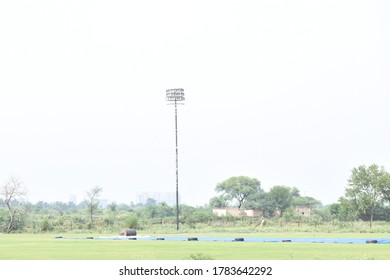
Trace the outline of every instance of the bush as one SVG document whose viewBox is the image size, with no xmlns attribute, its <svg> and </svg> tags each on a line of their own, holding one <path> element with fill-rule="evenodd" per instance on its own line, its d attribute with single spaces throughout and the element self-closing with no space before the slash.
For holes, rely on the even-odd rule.
<svg viewBox="0 0 390 280">
<path fill-rule="evenodd" d="M 308 217 L 308 221 L 309 225 L 317 227 L 318 226 L 323 223 L 323 219 L 320 215 L 316 214 L 313 214 L 315 215 L 312 215 Z"/>
<path fill-rule="evenodd" d="M 191 254 L 190 257 L 191 260 L 214 260 L 214 258 L 208 255 L 201 253 L 197 253 L 195 254 Z"/>
<path fill-rule="evenodd" d="M 133 215 L 128 215 L 130 216 L 126 216 L 124 220 L 124 225 L 122 225 L 126 228 L 137 229 L 139 229 L 139 222 L 137 217 Z"/>
<path fill-rule="evenodd" d="M 112 215 L 105 215 L 103 218 L 103 223 L 105 227 L 110 227 L 114 225 L 115 221 L 115 217 Z"/>
<path fill-rule="evenodd" d="M 47 217 L 43 219 L 41 223 L 41 228 L 40 226 L 41 231 L 50 231 L 52 230 L 52 226 L 49 221 Z"/>
<path fill-rule="evenodd" d="M 5 210 L 0 209 L 0 230 L 1 232 L 5 232 L 9 218 L 8 215 Z"/>
</svg>

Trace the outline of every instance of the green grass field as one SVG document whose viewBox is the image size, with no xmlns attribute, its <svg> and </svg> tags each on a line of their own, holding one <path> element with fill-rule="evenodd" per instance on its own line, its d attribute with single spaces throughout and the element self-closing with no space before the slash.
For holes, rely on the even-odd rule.
<svg viewBox="0 0 390 280">
<path fill-rule="evenodd" d="M 194 259 L 194 256 L 218 260 L 390 260 L 390 244 L 328 244 L 306 243 L 264 243 L 230 242 L 199 242 L 177 241 L 155 241 L 111 240 L 107 241 L 97 240 L 54 239 L 52 234 L 13 234 L 7 235 L 1 234 L 0 239 L 0 259 L 5 260 L 185 260 Z M 263 233 L 261 234 L 241 234 L 240 237 L 286 237 L 290 238 L 305 237 L 340 237 L 363 238 L 390 238 L 389 234 L 345 234 L 291 233 L 285 234 Z M 64 235 L 64 237 L 83 238 L 87 236 L 102 236 L 98 234 L 87 235 L 83 234 Z M 210 233 L 202 235 L 211 236 Z"/>
</svg>

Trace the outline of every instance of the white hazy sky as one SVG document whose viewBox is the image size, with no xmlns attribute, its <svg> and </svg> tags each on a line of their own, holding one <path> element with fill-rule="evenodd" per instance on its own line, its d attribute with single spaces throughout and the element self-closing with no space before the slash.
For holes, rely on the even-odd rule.
<svg viewBox="0 0 390 280">
<path fill-rule="evenodd" d="M 183 87 L 186 94 L 186 104 L 179 107 L 179 137 L 180 191 L 182 203 L 204 205 L 215 194 L 216 184 L 232 176 L 242 175 L 259 178 L 265 191 L 275 185 L 297 186 L 303 195 L 313 196 L 325 204 L 335 202 L 344 192 L 351 169 L 359 165 L 376 163 L 390 169 L 390 5 L 388 1 L 243 1 L 183 0 L 147 1 L 87 1 L 75 0 L 21 1 L 0 1 L 0 182 L 5 183 L 12 175 L 20 179 L 28 189 L 30 201 L 67 201 L 70 194 L 82 196 L 95 185 L 103 187 L 102 197 L 114 201 L 128 203 L 135 200 L 137 192 L 175 192 L 175 162 L 174 107 L 165 105 L 165 89 Z"/>
</svg>

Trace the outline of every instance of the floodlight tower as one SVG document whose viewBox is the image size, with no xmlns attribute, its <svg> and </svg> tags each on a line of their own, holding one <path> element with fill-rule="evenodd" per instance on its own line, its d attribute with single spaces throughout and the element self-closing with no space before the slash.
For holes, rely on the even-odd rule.
<svg viewBox="0 0 390 280">
<path fill-rule="evenodd" d="M 178 231 L 179 229 L 179 202 L 178 181 L 178 139 L 177 118 L 177 105 L 184 105 L 185 98 L 184 95 L 184 89 L 180 88 L 176 88 L 174 89 L 170 89 L 166 90 L 166 100 L 168 103 L 168 105 L 175 105 L 175 136 L 176 142 L 175 140 L 176 148 L 176 225 Z"/>
</svg>

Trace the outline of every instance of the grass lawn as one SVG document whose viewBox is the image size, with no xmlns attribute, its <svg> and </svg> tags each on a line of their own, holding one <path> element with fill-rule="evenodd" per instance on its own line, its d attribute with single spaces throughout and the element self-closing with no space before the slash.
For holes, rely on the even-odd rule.
<svg viewBox="0 0 390 280">
<path fill-rule="evenodd" d="M 390 244 L 329 244 L 307 243 L 260 243 L 238 242 L 199 242 L 177 241 L 156 241 L 112 240 L 107 241 L 97 240 L 54 239 L 52 234 L 14 234 L 6 235 L 2 234 L 0 238 L 0 259 L 5 260 L 185 260 L 191 259 L 193 255 L 208 257 L 217 260 L 390 260 Z M 260 237 L 286 237 L 290 238 L 305 237 L 342 237 L 365 238 L 389 238 L 389 234 L 340 234 L 296 233 L 281 234 L 265 233 Z M 65 235 L 63 237 L 75 237 L 84 238 L 88 236 L 103 236 L 98 234 L 90 235 Z M 259 237 L 259 234 L 245 234 L 238 237 Z M 198 234 L 193 236 L 214 235 L 210 234 Z"/>
</svg>

